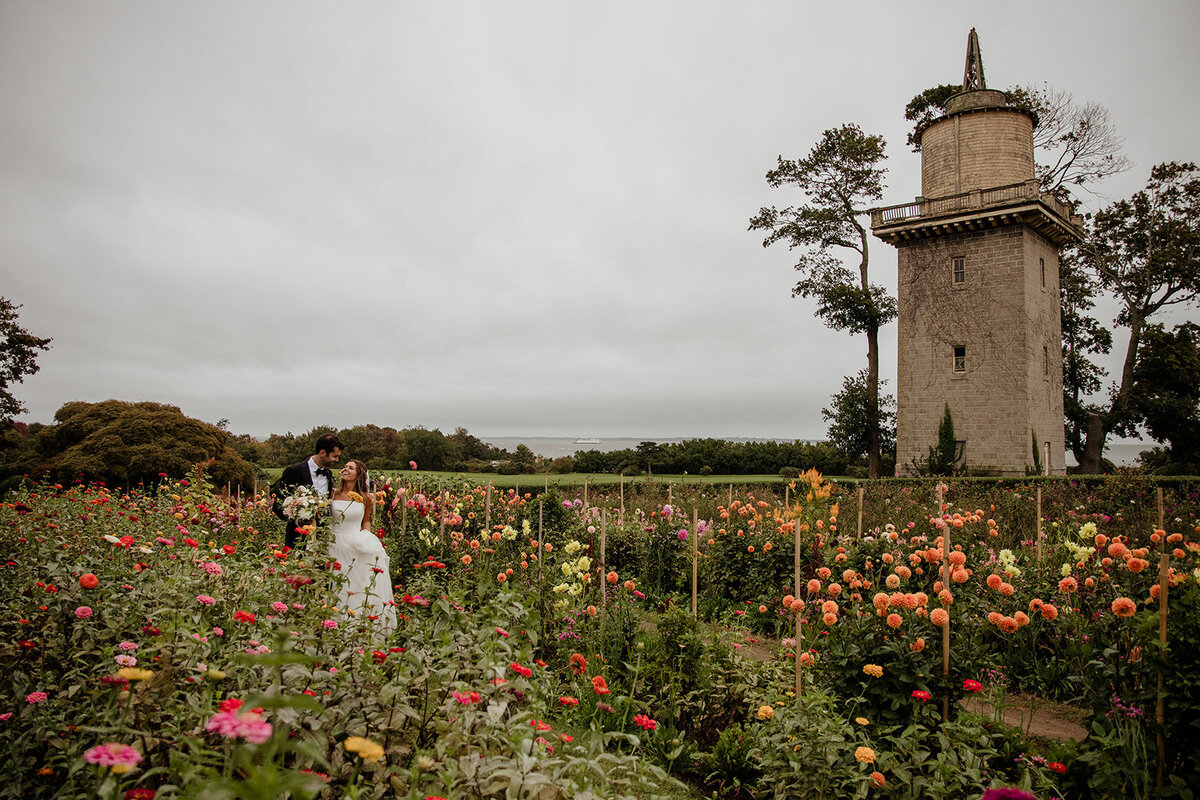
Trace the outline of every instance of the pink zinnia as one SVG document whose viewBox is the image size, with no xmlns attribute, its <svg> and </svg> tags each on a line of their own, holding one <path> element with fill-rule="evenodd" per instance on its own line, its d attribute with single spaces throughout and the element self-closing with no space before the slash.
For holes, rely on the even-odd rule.
<svg viewBox="0 0 1200 800">
<path fill-rule="evenodd" d="M 208 595 L 202 594 L 196 596 L 196 601 L 204 605 L 211 605 L 216 602 L 214 598 Z"/>
<path fill-rule="evenodd" d="M 122 641 L 118 646 L 119 649 L 126 651 L 135 651 L 138 649 L 138 645 L 136 643 L 129 641 Z"/>
<path fill-rule="evenodd" d="M 36 704 L 45 701 L 49 696 L 44 692 L 36 691 L 27 695 L 26 702 L 30 704 Z"/>
<path fill-rule="evenodd" d="M 85 762 L 106 767 L 123 766 L 127 768 L 135 765 L 142 759 L 142 755 L 130 746 L 119 743 L 109 742 L 92 748 L 85 752 L 84 757 Z"/>
<path fill-rule="evenodd" d="M 74 612 L 75 616 L 80 619 L 89 619 L 93 614 L 93 609 L 86 606 L 78 606 Z"/>
<path fill-rule="evenodd" d="M 321 624 L 323 628 L 328 629 L 335 629 L 338 627 L 338 623 L 334 620 L 330 619 L 324 619 Z"/>
<path fill-rule="evenodd" d="M 271 725 L 262 719 L 262 713 L 259 709 L 239 713 L 237 707 L 229 710 L 219 712 L 212 717 L 206 725 L 206 731 L 218 733 L 228 738 L 242 738 L 253 744 L 262 744 L 270 738 L 273 731 Z"/>
<path fill-rule="evenodd" d="M 204 571 L 209 575 L 218 576 L 222 575 L 223 571 L 220 565 L 214 562 L 206 562 L 203 566 Z"/>
<path fill-rule="evenodd" d="M 133 656 L 125 654 L 119 654 L 114 657 L 115 662 L 122 667 L 134 667 L 137 663 L 137 659 Z"/>
<path fill-rule="evenodd" d="M 271 604 L 272 609 L 278 613 L 282 613 L 287 612 L 288 608 L 287 604 L 277 601 L 276 601 Z"/>
</svg>

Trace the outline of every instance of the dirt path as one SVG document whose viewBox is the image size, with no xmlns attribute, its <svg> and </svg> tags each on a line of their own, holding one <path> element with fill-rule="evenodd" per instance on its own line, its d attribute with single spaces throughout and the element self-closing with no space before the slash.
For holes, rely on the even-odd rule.
<svg viewBox="0 0 1200 800">
<path fill-rule="evenodd" d="M 1064 741 L 1082 741 L 1089 733 L 1082 724 L 1087 719 L 1087 713 L 1080 709 L 1034 696 L 1018 695 L 1008 699 L 1003 710 L 1002 720 L 1005 725 L 1022 730 L 1029 736 Z M 972 697 L 963 699 L 961 705 L 970 711 L 989 717 L 993 715 L 993 707 L 979 698 Z"/>
<path fill-rule="evenodd" d="M 1081 709 L 1034 696 L 1016 695 L 1009 698 L 1003 711 L 1002 720 L 1005 725 L 1022 730 L 1028 736 L 1061 741 L 1081 741 L 1089 735 L 1082 723 L 1086 721 L 1087 713 Z M 737 653 L 744 657 L 757 662 L 768 662 L 778 657 L 779 647 L 776 641 L 752 635 L 748 632 L 700 623 L 706 630 L 719 632 L 727 636 Z M 986 702 L 974 696 L 961 701 L 962 708 L 990 718 L 994 709 Z M 644 618 L 639 626 L 643 631 L 652 633 L 657 630 L 653 620 Z"/>
</svg>

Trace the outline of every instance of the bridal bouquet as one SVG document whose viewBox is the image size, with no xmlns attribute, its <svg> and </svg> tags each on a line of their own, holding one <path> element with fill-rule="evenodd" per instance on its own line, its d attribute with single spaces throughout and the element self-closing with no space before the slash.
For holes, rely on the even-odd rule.
<svg viewBox="0 0 1200 800">
<path fill-rule="evenodd" d="M 301 485 L 296 487 L 292 494 L 282 501 L 283 514 L 289 519 L 301 523 L 313 522 L 321 509 L 325 506 L 327 501 L 317 495 L 311 486 Z"/>
</svg>

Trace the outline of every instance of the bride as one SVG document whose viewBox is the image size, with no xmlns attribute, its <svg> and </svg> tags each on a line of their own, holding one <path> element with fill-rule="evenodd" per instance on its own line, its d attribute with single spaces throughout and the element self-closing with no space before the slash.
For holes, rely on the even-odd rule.
<svg viewBox="0 0 1200 800">
<path fill-rule="evenodd" d="M 331 497 L 333 540 L 327 551 L 329 558 L 340 564 L 342 580 L 339 595 L 339 607 L 361 620 L 372 620 L 377 632 L 386 638 L 396 629 L 396 614 L 389 569 L 390 560 L 381 542 L 370 529 L 373 516 L 373 499 L 368 489 L 368 470 L 362 461 L 350 460 L 341 471 L 340 484 Z"/>
</svg>

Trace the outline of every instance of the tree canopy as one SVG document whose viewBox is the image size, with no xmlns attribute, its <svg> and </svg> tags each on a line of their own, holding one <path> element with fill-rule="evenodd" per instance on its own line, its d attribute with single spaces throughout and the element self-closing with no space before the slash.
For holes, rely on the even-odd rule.
<svg viewBox="0 0 1200 800">
<path fill-rule="evenodd" d="M 24 406 L 11 391 L 11 386 L 22 382 L 26 376 L 36 374 L 39 369 L 36 360 L 39 352 L 47 350 L 52 340 L 34 335 L 19 325 L 18 309 L 22 308 L 0 295 L 0 422 L 7 421 L 26 410 Z"/>
<path fill-rule="evenodd" d="M 150 402 L 133 403 L 108 399 L 99 403 L 73 402 L 65 404 L 56 412 L 55 423 L 30 432 L 29 441 L 8 465 L 9 470 L 18 469 L 34 478 L 45 478 L 67 483 L 80 478 L 89 481 L 102 481 L 115 485 L 159 482 L 161 473 L 173 478 L 185 477 L 199 463 L 207 463 L 207 471 L 214 484 L 251 485 L 255 478 L 254 467 L 241 458 L 234 448 L 231 435 L 214 425 L 185 416 L 178 407 Z"/>
<path fill-rule="evenodd" d="M 1083 472 L 1099 472 L 1104 444 L 1108 433 L 1132 434 L 1143 420 L 1133 399 L 1138 382 L 1138 357 L 1148 322 L 1162 310 L 1182 304 L 1195 305 L 1200 298 L 1200 172 L 1194 163 L 1167 162 L 1153 167 L 1146 187 L 1127 200 L 1116 202 L 1096 214 L 1080 253 L 1083 267 L 1090 272 L 1100 289 L 1113 295 L 1120 303 L 1115 325 L 1128 329 L 1129 336 L 1121 373 L 1106 406 L 1092 405 L 1086 408 L 1089 415 L 1088 432 L 1080 464 Z"/>
</svg>

